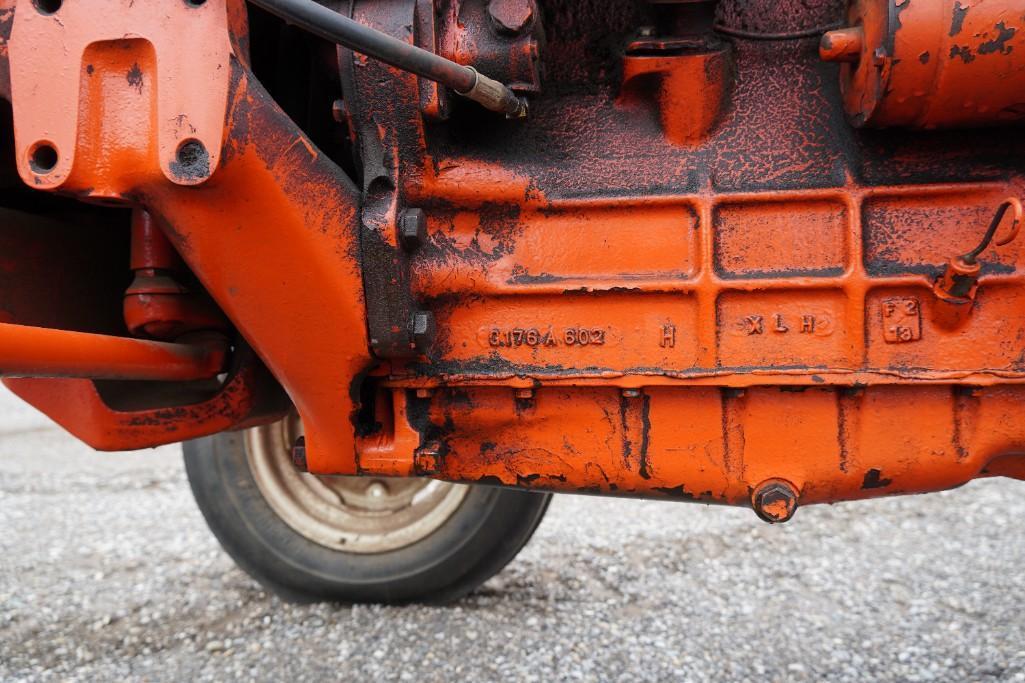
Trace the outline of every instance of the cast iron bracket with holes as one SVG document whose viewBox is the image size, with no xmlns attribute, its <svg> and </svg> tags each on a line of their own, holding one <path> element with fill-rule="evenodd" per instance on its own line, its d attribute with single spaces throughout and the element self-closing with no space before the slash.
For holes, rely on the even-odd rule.
<svg viewBox="0 0 1025 683">
<path fill-rule="evenodd" d="M 92 0 L 88 2 L 63 2 L 59 0 L 18 0 L 9 51 L 16 156 L 19 173 L 28 185 L 42 189 L 58 189 L 85 194 L 96 199 L 120 199 L 107 188 L 89 185 L 93 181 L 76 176 L 75 154 L 79 154 L 78 127 L 80 112 L 102 107 L 105 100 L 116 94 L 120 100 L 117 110 L 107 112 L 106 124 L 86 153 L 102 153 L 109 158 L 118 158 L 144 134 L 156 142 L 158 170 L 171 182 L 182 186 L 203 183 L 216 169 L 220 160 L 229 87 L 231 49 L 227 0 L 166 2 L 161 12 L 153 12 L 148 3 L 127 4 L 117 0 Z M 153 161 L 144 155 L 121 165 L 136 172 L 148 171 Z M 61 65 L 45 74 L 47 88 L 40 87 L 40 65 Z M 112 84 L 122 88 L 118 93 L 110 91 Z M 158 72 L 162 87 L 154 87 Z"/>
</svg>

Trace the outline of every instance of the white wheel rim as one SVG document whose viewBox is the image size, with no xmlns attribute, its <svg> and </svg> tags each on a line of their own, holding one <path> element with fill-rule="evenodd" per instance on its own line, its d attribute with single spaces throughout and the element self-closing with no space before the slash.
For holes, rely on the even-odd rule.
<svg viewBox="0 0 1025 683">
<path fill-rule="evenodd" d="M 245 446 L 248 463 L 259 490 L 272 509 L 289 527 L 306 538 L 330 549 L 352 553 L 371 554 L 394 551 L 422 540 L 441 527 L 459 507 L 469 490 L 466 486 L 424 479 L 408 479 L 357 477 L 321 477 L 297 471 L 291 460 L 291 447 L 302 432 L 300 420 L 293 415 L 277 423 L 250 429 L 245 434 Z"/>
</svg>

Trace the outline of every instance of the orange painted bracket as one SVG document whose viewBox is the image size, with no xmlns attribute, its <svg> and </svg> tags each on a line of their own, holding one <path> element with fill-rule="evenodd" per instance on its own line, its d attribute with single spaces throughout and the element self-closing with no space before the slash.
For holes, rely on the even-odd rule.
<svg viewBox="0 0 1025 683">
<path fill-rule="evenodd" d="M 359 378 L 373 363 L 369 350 L 359 250 L 359 192 L 342 170 L 320 153 L 238 61 L 233 63 L 235 85 L 227 118 L 226 145 L 220 169 L 208 182 L 190 189 L 157 179 L 138 189 L 148 209 L 161 221 L 182 257 L 292 398 L 303 421 L 311 471 L 331 470 L 343 474 L 356 474 L 355 417 L 358 410 Z"/>
<path fill-rule="evenodd" d="M 224 132 L 224 113 L 229 91 L 231 48 L 227 0 L 210 0 L 200 3 L 180 1 L 162 3 L 156 12 L 152 3 L 129 0 L 95 0 L 63 3 L 57 11 L 49 14 L 42 3 L 18 0 L 9 48 L 17 166 L 24 183 L 44 190 L 62 187 L 76 173 L 92 177 L 97 157 L 108 157 L 120 147 L 135 146 L 146 156 L 155 155 L 166 180 L 183 186 L 201 183 L 218 167 Z M 206 156 L 204 163 L 183 168 L 177 151 L 188 142 L 201 144 Z M 117 107 L 103 106 L 126 88 L 137 100 L 154 101 L 153 119 L 146 118 L 150 111 L 128 98 L 121 98 Z M 89 143 L 99 139 L 103 127 L 121 134 L 107 137 L 97 149 Z M 130 165 L 117 172 L 131 173 Z M 152 82 L 159 77 L 160 88 Z"/>
<path fill-rule="evenodd" d="M 676 145 L 692 144 L 706 138 L 714 129 L 721 115 L 731 85 L 732 53 L 729 44 L 713 43 L 700 50 L 685 51 L 679 54 L 654 56 L 644 53 L 645 44 L 639 40 L 639 45 L 629 47 L 623 61 L 622 87 L 616 103 L 621 107 L 634 106 L 652 99 L 651 84 L 656 82 L 655 99 L 658 104 L 663 131 L 667 140 Z M 631 55 L 631 49 L 640 53 Z"/>
<path fill-rule="evenodd" d="M 409 477 L 416 473 L 415 453 L 421 446 L 421 434 L 411 426 L 407 420 L 407 398 L 404 390 L 382 392 L 378 398 L 381 427 L 378 433 L 359 438 L 357 442 L 359 468 L 360 474 L 395 477 Z M 386 407 L 384 403 L 391 404 Z"/>
<path fill-rule="evenodd" d="M 359 377 L 370 364 L 359 243 L 359 192 L 341 169 L 317 150 L 246 69 L 246 56 L 231 51 L 243 42 L 245 6 L 240 0 L 208 0 L 200 6 L 179 2 L 154 4 L 119 0 L 63 4 L 58 16 L 43 16 L 29 0 L 19 0 L 9 47 L 18 160 L 23 179 L 32 187 L 93 199 L 134 203 L 150 211 L 203 285 L 291 397 L 303 420 L 312 468 L 330 467 L 351 474 L 356 472 L 354 421 L 358 408 Z M 37 141 L 48 140 L 55 150 L 52 169 L 41 174 L 31 166 Z M 71 66 L 56 82 L 48 73 L 54 64 Z M 116 429 L 118 421 L 101 412 L 93 416 Z"/>
<path fill-rule="evenodd" d="M 0 376 L 83 377 L 87 378 L 182 381 L 211 378 L 224 368 L 226 349 L 223 341 L 213 340 L 191 344 L 169 343 L 5 323 L 0 323 Z"/>
<path fill-rule="evenodd" d="M 216 394 L 208 399 L 173 407 L 113 409 L 103 398 L 93 381 L 85 379 L 6 378 L 2 381 L 11 391 L 58 423 L 61 427 L 93 448 L 104 451 L 134 450 L 179 442 L 233 429 L 237 429 L 280 418 L 288 409 L 287 402 L 281 399 L 280 392 L 264 368 L 247 354 L 235 359 L 238 366 Z"/>
</svg>

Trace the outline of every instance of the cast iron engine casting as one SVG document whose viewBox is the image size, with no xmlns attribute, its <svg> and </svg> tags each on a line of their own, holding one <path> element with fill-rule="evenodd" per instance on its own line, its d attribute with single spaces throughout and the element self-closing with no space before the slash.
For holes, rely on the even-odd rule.
<svg viewBox="0 0 1025 683">
<path fill-rule="evenodd" d="M 767 522 L 787 521 L 799 505 L 940 490 L 983 476 L 1025 476 L 1025 251 L 1018 235 L 1025 181 L 1025 1 L 791 0 L 411 0 L 255 1 L 0 0 L 0 92 L 7 106 L 0 361 L 6 385 L 84 441 L 105 451 L 152 446 L 273 421 L 295 406 L 306 431 L 292 460 L 309 473 L 437 478 L 455 482 L 751 506 Z M 256 7 L 299 21 L 308 35 Z M 452 94 L 469 94 L 494 112 Z"/>
</svg>

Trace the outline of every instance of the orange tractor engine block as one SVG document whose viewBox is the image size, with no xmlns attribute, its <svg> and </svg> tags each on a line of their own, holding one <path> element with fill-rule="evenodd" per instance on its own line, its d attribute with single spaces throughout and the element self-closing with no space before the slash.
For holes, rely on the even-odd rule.
<svg viewBox="0 0 1025 683">
<path fill-rule="evenodd" d="M 767 522 L 787 521 L 802 504 L 941 490 L 984 476 L 1025 476 L 1025 240 L 1018 240 L 1025 178 L 1025 0 L 907 2 L 903 0 L 354 0 L 323 7 L 457 65 L 474 66 L 473 89 L 446 88 L 442 74 L 411 71 L 320 38 L 269 39 L 283 31 L 272 15 L 239 1 L 4 0 L 0 20 L 0 90 L 9 107 L 12 196 L 59 203 L 63 215 L 6 217 L 0 360 L 9 387 L 84 441 L 107 451 L 156 445 L 276 420 L 294 405 L 305 425 L 292 459 L 309 473 L 437 478 L 457 482 L 751 506 Z M 66 219 L 68 198 L 82 201 L 86 218 Z M 85 282 L 79 298 L 63 284 Z"/>
</svg>

